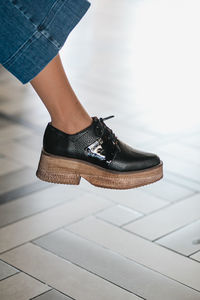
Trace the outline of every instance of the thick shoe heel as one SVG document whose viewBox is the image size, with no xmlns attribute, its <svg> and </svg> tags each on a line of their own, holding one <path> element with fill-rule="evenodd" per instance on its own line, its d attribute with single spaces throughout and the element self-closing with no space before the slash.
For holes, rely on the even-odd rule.
<svg viewBox="0 0 200 300">
<path fill-rule="evenodd" d="M 75 173 L 75 171 L 62 164 L 62 158 L 60 159 L 56 158 L 52 156 L 48 155 L 47 156 L 42 149 L 38 167 L 36 172 L 36 176 L 40 179 L 44 181 L 55 183 L 65 184 L 78 185 L 80 182 L 81 177 L 79 174 Z"/>
</svg>

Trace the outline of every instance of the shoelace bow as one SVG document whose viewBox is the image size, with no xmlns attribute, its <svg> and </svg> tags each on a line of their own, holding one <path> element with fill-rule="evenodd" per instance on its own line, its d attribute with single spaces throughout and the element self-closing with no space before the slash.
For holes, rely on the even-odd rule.
<svg viewBox="0 0 200 300">
<path fill-rule="evenodd" d="M 114 142 L 118 149 L 119 151 L 120 149 L 118 143 L 118 139 L 114 132 L 104 123 L 104 120 L 107 120 L 115 116 L 113 115 L 103 118 L 100 117 L 99 119 L 103 127 L 103 130 L 102 137 L 107 130 L 108 134 L 108 139 L 110 139 Z"/>
</svg>

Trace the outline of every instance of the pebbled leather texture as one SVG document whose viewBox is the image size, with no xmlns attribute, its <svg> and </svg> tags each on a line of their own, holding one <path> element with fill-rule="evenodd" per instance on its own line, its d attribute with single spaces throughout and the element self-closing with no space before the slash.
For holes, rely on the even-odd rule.
<svg viewBox="0 0 200 300">
<path fill-rule="evenodd" d="M 93 118 L 92 124 L 86 128 L 75 134 L 68 134 L 56 128 L 49 122 L 46 127 L 43 138 L 43 147 L 46 152 L 56 155 L 80 159 L 100 166 L 107 169 L 123 172 L 141 170 L 155 166 L 160 163 L 160 159 L 156 154 L 145 152 L 135 149 L 118 139 L 111 129 L 104 123 L 104 120 L 114 116 L 111 116 L 103 119 L 95 116 Z"/>
</svg>

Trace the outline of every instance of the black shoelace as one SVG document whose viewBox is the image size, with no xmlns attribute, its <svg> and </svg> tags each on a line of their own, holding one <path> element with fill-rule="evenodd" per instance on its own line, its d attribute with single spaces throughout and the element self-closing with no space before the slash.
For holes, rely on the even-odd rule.
<svg viewBox="0 0 200 300">
<path fill-rule="evenodd" d="M 112 141 L 117 147 L 119 151 L 120 149 L 120 148 L 118 144 L 118 139 L 114 132 L 104 123 L 104 121 L 109 119 L 115 116 L 113 115 L 103 118 L 100 117 L 99 119 L 101 124 L 102 124 L 103 129 L 102 136 L 106 133 L 107 134 L 107 138 L 111 140 L 112 140 Z"/>
</svg>

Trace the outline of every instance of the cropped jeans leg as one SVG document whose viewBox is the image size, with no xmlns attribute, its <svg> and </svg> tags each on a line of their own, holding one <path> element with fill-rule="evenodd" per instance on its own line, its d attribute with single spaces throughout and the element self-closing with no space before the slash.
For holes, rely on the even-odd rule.
<svg viewBox="0 0 200 300">
<path fill-rule="evenodd" d="M 34 78 L 58 53 L 64 44 L 70 33 L 87 11 L 91 4 L 91 3 L 86 0 L 2 0 L 0 2 L 0 63 L 23 84 L 25 84 Z"/>
</svg>

